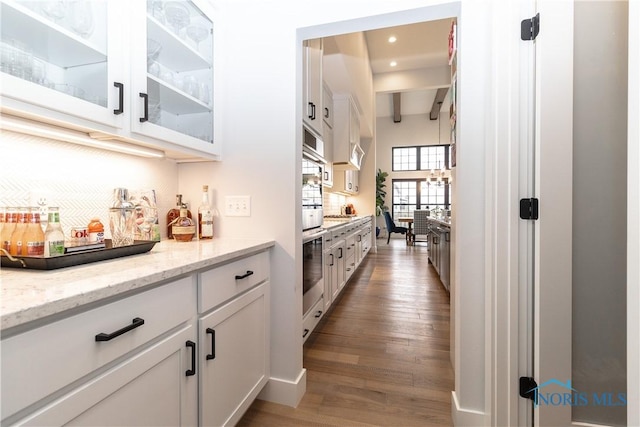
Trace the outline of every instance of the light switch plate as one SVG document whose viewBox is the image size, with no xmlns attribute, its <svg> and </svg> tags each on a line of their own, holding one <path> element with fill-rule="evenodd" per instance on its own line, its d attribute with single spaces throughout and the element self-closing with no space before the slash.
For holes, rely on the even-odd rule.
<svg viewBox="0 0 640 427">
<path fill-rule="evenodd" d="M 251 216 L 251 196 L 225 196 L 225 216 L 244 216 L 248 217 Z"/>
</svg>

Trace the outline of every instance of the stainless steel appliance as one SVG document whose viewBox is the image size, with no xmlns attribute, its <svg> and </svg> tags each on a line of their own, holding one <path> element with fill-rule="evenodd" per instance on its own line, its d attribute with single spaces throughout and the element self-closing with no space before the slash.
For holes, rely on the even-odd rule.
<svg viewBox="0 0 640 427">
<path fill-rule="evenodd" d="M 303 231 L 321 227 L 323 222 L 323 207 L 322 183 L 323 163 L 310 157 L 305 153 L 302 163 L 302 226 Z"/>
<path fill-rule="evenodd" d="M 323 254 L 323 236 L 327 232 L 321 229 L 311 230 L 303 233 L 303 317 L 312 308 L 323 295 L 324 283 L 323 275 L 324 271 Z"/>
</svg>

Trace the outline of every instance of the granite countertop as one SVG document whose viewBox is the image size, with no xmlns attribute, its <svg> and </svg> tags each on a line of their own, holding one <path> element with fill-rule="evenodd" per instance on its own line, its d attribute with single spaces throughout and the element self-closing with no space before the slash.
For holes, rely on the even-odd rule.
<svg viewBox="0 0 640 427">
<path fill-rule="evenodd" d="M 324 217 L 323 222 L 322 229 L 329 230 L 346 224 L 351 223 L 357 222 L 361 220 L 370 219 L 371 217 L 369 214 L 364 216 L 352 216 L 347 218 L 331 217 Z"/>
<path fill-rule="evenodd" d="M 255 253 L 274 246 L 275 241 L 267 239 L 223 239 L 204 241 L 180 242 L 165 240 L 156 244 L 150 252 L 111 260 L 48 271 L 28 270 L 4 268 L 0 271 L 0 331 L 18 326 L 107 298 L 113 297 L 126 292 L 143 288 L 152 284 L 214 266 L 236 258 Z"/>
</svg>

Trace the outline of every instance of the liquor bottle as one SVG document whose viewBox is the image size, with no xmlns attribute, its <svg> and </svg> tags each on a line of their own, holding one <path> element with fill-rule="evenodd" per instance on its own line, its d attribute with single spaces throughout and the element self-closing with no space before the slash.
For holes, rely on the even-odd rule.
<svg viewBox="0 0 640 427">
<path fill-rule="evenodd" d="M 182 195 L 177 193 L 176 198 L 176 207 L 169 210 L 166 217 L 167 219 L 167 235 L 169 239 L 173 239 L 172 228 L 173 222 L 180 217 L 180 210 L 183 206 L 186 210 L 187 206 L 182 201 Z M 192 214 L 187 208 L 187 217 L 192 219 Z"/>
<path fill-rule="evenodd" d="M 191 241 L 196 234 L 196 227 L 194 222 L 188 215 L 188 211 L 186 207 L 180 207 L 180 215 L 177 219 L 173 221 L 172 228 L 172 232 L 173 238 L 177 241 L 181 241 L 186 242 Z"/>
<path fill-rule="evenodd" d="M 59 209 L 56 207 L 48 207 L 48 222 L 45 234 L 45 257 L 64 255 L 64 241 L 65 239 L 60 222 L 59 213 Z"/>
<path fill-rule="evenodd" d="M 9 251 L 11 255 L 16 256 L 22 255 L 22 240 L 27 223 L 27 218 L 28 208 L 22 207 L 18 208 L 16 225 L 11 235 L 10 244 L 10 249 Z"/>
<path fill-rule="evenodd" d="M 44 256 L 45 237 L 41 226 L 40 217 L 40 207 L 32 207 L 27 215 L 27 225 L 26 225 L 22 240 L 22 256 Z"/>
<path fill-rule="evenodd" d="M 0 235 L 0 246 L 8 252 L 10 252 L 11 241 L 11 237 L 16 225 L 17 221 L 17 208 L 13 207 L 7 207 L 5 213 L 5 222 L 3 225 L 2 231 Z"/>
<path fill-rule="evenodd" d="M 213 239 L 213 212 L 209 201 L 208 190 L 208 185 L 204 185 L 202 191 L 202 202 L 198 209 L 198 239 Z"/>
</svg>

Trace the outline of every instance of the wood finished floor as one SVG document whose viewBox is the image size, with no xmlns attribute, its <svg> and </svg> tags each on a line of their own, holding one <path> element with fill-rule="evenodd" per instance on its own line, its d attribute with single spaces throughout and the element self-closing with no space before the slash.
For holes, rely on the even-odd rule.
<svg viewBox="0 0 640 427">
<path fill-rule="evenodd" d="M 387 247 L 385 239 L 378 239 L 378 253 L 370 252 L 328 313 L 305 343 L 303 365 L 307 370 L 307 391 L 297 408 L 256 400 L 241 420 L 238 426 L 361 426 L 368 425 L 391 426 L 451 426 L 451 391 L 455 385 L 449 354 L 449 298 L 432 266 L 427 261 L 427 249 L 424 242 L 408 248 L 403 240 L 392 240 Z"/>
</svg>

